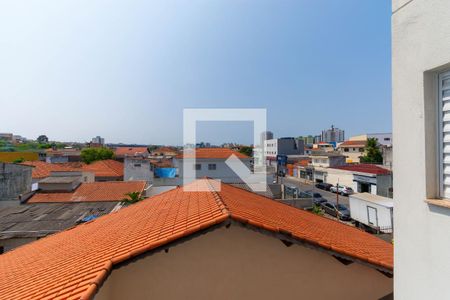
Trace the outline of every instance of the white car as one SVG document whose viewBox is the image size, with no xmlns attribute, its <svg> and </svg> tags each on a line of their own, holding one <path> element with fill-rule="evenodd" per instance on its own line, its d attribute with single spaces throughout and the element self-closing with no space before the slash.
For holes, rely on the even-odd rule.
<svg viewBox="0 0 450 300">
<path fill-rule="evenodd" d="M 346 196 L 347 196 L 354 193 L 353 189 L 349 187 L 340 185 L 339 184 L 338 189 L 336 186 L 332 186 L 330 189 L 331 192 L 335 193 L 339 192 L 339 194 Z"/>
</svg>

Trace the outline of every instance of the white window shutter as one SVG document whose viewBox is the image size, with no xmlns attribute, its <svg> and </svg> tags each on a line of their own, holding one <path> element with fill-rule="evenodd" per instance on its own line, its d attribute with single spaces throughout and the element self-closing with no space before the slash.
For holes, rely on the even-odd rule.
<svg viewBox="0 0 450 300">
<path fill-rule="evenodd" d="M 439 115 L 440 137 L 439 141 L 440 147 L 440 164 L 441 182 L 440 186 L 441 190 L 441 197 L 445 198 L 450 199 L 450 72 L 446 72 L 439 75 Z"/>
</svg>

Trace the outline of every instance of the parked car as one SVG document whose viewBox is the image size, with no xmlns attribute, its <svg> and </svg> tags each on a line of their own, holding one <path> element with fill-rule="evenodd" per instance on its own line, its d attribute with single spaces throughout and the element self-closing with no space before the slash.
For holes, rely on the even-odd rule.
<svg viewBox="0 0 450 300">
<path fill-rule="evenodd" d="M 340 204 L 338 205 L 328 202 L 323 202 L 325 203 L 321 203 L 321 206 L 327 214 L 328 214 L 335 217 L 339 214 L 339 219 L 346 221 L 350 220 L 350 212 L 346 206 Z"/>
<path fill-rule="evenodd" d="M 318 183 L 314 186 L 316 187 L 323 190 L 330 191 L 330 189 L 333 185 L 328 183 L 320 182 L 322 183 Z"/>
<path fill-rule="evenodd" d="M 345 186 L 343 186 L 339 185 L 338 187 L 334 186 L 333 186 L 330 188 L 330 192 L 342 194 L 341 195 L 347 196 L 350 195 L 354 193 L 352 188 Z"/>
<path fill-rule="evenodd" d="M 313 199 L 313 203 L 316 205 L 320 205 L 322 203 L 327 202 L 327 200 L 323 198 L 321 194 L 316 192 L 308 191 L 304 192 L 308 197 L 312 197 Z"/>
</svg>

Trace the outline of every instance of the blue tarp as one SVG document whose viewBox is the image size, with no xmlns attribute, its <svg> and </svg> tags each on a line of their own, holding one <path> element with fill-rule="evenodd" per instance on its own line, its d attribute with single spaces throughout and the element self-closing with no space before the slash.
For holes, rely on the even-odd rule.
<svg viewBox="0 0 450 300">
<path fill-rule="evenodd" d="M 155 175 L 160 178 L 175 178 L 176 174 L 176 168 L 156 168 L 155 171 Z"/>
</svg>

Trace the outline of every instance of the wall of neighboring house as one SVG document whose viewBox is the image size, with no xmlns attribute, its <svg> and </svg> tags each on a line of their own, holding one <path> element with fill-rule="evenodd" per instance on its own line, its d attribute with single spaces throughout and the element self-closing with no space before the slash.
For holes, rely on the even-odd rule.
<svg viewBox="0 0 450 300">
<path fill-rule="evenodd" d="M 236 225 L 232 225 L 227 229 L 223 227 L 179 244 L 169 249 L 167 253 L 163 251 L 147 256 L 113 270 L 94 298 L 98 300 L 133 299 L 259 299 L 346 299 L 350 300 L 371 299 L 378 299 L 392 292 L 392 279 L 369 267 L 355 263 L 346 266 L 331 256 L 321 251 L 294 244 L 287 248 L 280 240 Z"/>
<path fill-rule="evenodd" d="M 202 178 L 207 177 L 221 180 L 226 183 L 242 182 L 241 178 L 234 173 L 229 166 L 225 163 L 225 159 L 196 159 L 195 165 L 196 164 L 202 165 L 201 166 L 200 170 L 196 170 L 196 178 Z M 175 159 L 174 161 L 174 165 L 178 170 L 178 174 L 182 179 L 183 175 L 183 160 Z M 251 170 L 251 158 L 246 159 L 239 159 Z M 215 165 L 215 170 L 210 170 L 208 165 Z M 193 162 L 189 164 L 191 168 L 194 169 L 194 164 Z"/>
<path fill-rule="evenodd" d="M 32 177 L 31 178 L 32 168 L 30 167 L 16 164 L 4 163 L 0 163 L 0 201 L 16 201 L 17 199 L 17 204 L 19 204 L 19 195 L 27 193 L 31 191 Z"/>
<path fill-rule="evenodd" d="M 440 143 L 438 129 L 438 74 L 450 70 L 450 0 L 392 0 L 392 61 L 393 137 L 395 144 L 393 155 L 395 165 L 394 178 L 394 190 L 395 290 L 395 300 L 426 299 L 450 299 L 450 289 L 446 288 L 450 277 L 450 209 L 444 206 L 447 200 L 425 201 L 439 197 L 439 167 L 437 156 Z"/>
<path fill-rule="evenodd" d="M 124 181 L 134 180 L 146 180 L 149 184 L 153 182 L 154 175 L 151 169 L 150 163 L 148 160 L 137 158 L 128 158 L 128 157 L 124 159 Z"/>
<path fill-rule="evenodd" d="M 353 173 L 349 171 L 345 170 L 336 169 L 330 168 L 321 168 L 317 170 L 319 170 L 325 172 L 325 178 L 324 182 L 334 185 L 335 185 L 339 182 L 340 185 L 342 185 L 350 187 L 355 190 L 355 183 L 353 180 Z"/>
</svg>

